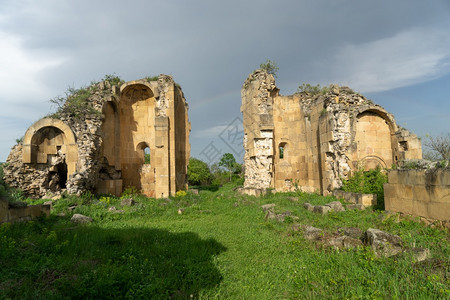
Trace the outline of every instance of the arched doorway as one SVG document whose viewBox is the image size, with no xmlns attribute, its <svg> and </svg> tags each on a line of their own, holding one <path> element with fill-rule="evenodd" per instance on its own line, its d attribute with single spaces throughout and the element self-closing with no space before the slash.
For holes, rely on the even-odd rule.
<svg viewBox="0 0 450 300">
<path fill-rule="evenodd" d="M 357 115 L 356 124 L 355 140 L 357 147 L 356 152 L 353 156 L 353 161 L 366 170 L 373 169 L 379 166 L 383 168 L 390 167 L 393 163 L 393 153 L 391 137 L 391 130 L 392 124 L 375 111 L 365 111 Z"/>
<path fill-rule="evenodd" d="M 155 122 L 155 100 L 153 91 L 147 85 L 140 83 L 132 83 L 122 88 L 121 97 L 119 103 L 120 133 L 120 152 L 123 187 L 134 187 L 148 194 L 151 187 L 149 183 L 150 170 L 151 163 L 145 165 L 145 148 L 150 155 L 151 145 L 150 141 L 154 140 Z"/>
</svg>

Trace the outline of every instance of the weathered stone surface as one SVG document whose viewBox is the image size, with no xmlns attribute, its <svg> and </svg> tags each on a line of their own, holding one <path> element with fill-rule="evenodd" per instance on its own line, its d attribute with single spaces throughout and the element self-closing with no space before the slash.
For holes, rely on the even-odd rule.
<svg viewBox="0 0 450 300">
<path fill-rule="evenodd" d="M 353 238 L 349 236 L 342 236 L 338 237 L 331 237 L 323 241 L 323 246 L 328 247 L 332 247 L 337 250 L 342 249 L 354 249 L 360 247 L 364 246 L 363 245 L 362 241 L 359 239 Z"/>
<path fill-rule="evenodd" d="M 330 212 L 331 210 L 332 212 L 332 208 L 328 206 L 317 205 L 313 207 L 315 208 L 314 209 L 313 212 L 316 213 L 323 215 L 324 215 Z"/>
<path fill-rule="evenodd" d="M 355 239 L 361 239 L 363 235 L 363 233 L 361 229 L 356 227 L 342 227 L 344 228 L 340 228 L 336 231 L 340 234 L 351 237 Z"/>
<path fill-rule="evenodd" d="M 301 225 L 297 223 L 295 223 L 291 225 L 291 230 L 295 232 L 296 232 L 300 231 L 301 227 Z"/>
<path fill-rule="evenodd" d="M 342 203 L 338 201 L 335 201 L 331 202 L 325 205 L 329 207 L 334 211 L 336 212 L 340 212 L 345 211 L 345 209 L 342 204 Z"/>
<path fill-rule="evenodd" d="M 366 207 L 362 204 L 350 204 L 345 207 L 349 210 L 365 210 Z"/>
<path fill-rule="evenodd" d="M 421 158 L 421 147 L 419 139 L 414 135 L 398 127 L 392 115 L 370 100 L 346 87 L 333 86 L 320 92 L 305 91 L 289 96 L 280 95 L 273 76 L 264 70 L 255 70 L 245 81 L 241 90 L 244 136 L 245 193 L 255 189 L 273 188 L 277 191 L 289 191 L 298 190 L 310 192 L 319 191 L 323 194 L 328 194 L 342 186 L 342 179 L 347 179 L 349 175 L 359 167 L 370 170 L 377 166 L 388 167 L 405 157 Z"/>
<path fill-rule="evenodd" d="M 377 256 L 382 257 L 389 257 L 397 254 L 403 251 L 402 245 L 402 241 L 400 237 L 377 229 L 369 228 L 365 233 L 364 242 L 372 248 Z"/>
<path fill-rule="evenodd" d="M 306 202 L 306 203 L 303 204 L 303 207 L 309 211 L 313 212 L 314 210 L 314 205 L 311 204 Z"/>
<path fill-rule="evenodd" d="M 431 258 L 431 253 L 430 249 L 426 248 L 413 248 L 405 250 L 405 254 L 407 255 L 411 255 L 413 258 L 415 262 L 421 262 Z"/>
<path fill-rule="evenodd" d="M 120 205 L 123 206 L 132 206 L 136 204 L 137 203 L 133 200 L 135 199 L 129 198 L 124 199 L 122 200 Z"/>
<path fill-rule="evenodd" d="M 309 240 L 318 240 L 324 236 L 324 234 L 323 230 L 312 226 L 306 225 L 303 229 L 304 237 Z"/>
<path fill-rule="evenodd" d="M 74 105 L 67 102 L 51 117 L 44 118 L 31 125 L 25 134 L 23 142 L 13 147 L 4 167 L 5 180 L 10 186 L 22 189 L 28 197 L 40 198 L 47 194 L 60 195 L 65 192 L 80 195 L 86 192 L 121 195 L 123 187 L 134 187 L 148 196 L 160 198 L 169 196 L 177 191 L 186 189 L 186 169 L 190 151 L 189 138 L 190 126 L 187 113 L 188 107 L 181 88 L 167 75 L 160 75 L 157 80 L 143 79 L 122 84 L 120 88 L 107 81 L 96 83 L 86 88 L 82 93 L 86 93 L 86 98 L 81 100 Z M 149 164 L 144 164 L 144 153 L 147 148 L 151 152 Z"/>
<path fill-rule="evenodd" d="M 388 183 L 384 185 L 385 209 L 392 211 L 417 216 L 431 220 L 435 220 L 446 221 L 450 220 L 450 167 L 433 167 L 426 165 L 422 166 L 418 164 L 417 169 L 408 169 L 390 170 L 388 176 Z"/>
<path fill-rule="evenodd" d="M 261 207 L 264 211 L 273 210 L 276 205 L 273 203 L 269 204 L 266 204 L 261 206 Z"/>
<path fill-rule="evenodd" d="M 293 215 L 292 212 L 288 211 L 282 212 L 284 213 L 276 214 L 272 209 L 268 209 L 265 218 L 267 220 L 276 220 L 279 222 L 284 222 L 286 218 L 286 217 L 290 217 L 293 220 L 298 220 L 298 217 Z"/>
<path fill-rule="evenodd" d="M 80 214 L 74 214 L 71 219 L 71 222 L 80 224 L 84 224 L 93 222 L 93 219 L 87 216 Z"/>
</svg>

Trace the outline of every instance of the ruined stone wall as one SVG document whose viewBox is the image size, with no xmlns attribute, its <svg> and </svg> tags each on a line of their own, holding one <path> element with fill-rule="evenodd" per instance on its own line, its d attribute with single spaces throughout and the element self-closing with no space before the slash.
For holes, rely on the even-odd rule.
<svg viewBox="0 0 450 300">
<path fill-rule="evenodd" d="M 446 221 L 450 220 L 450 167 L 445 168 L 413 169 L 390 170 L 388 174 L 388 182 L 384 186 L 384 198 L 386 210 L 418 216 L 428 219 Z"/>
<path fill-rule="evenodd" d="M 164 197 L 175 194 L 177 188 L 186 189 L 186 166 L 190 149 L 188 140 L 190 127 L 187 115 L 187 104 L 181 91 L 170 76 L 160 75 L 157 81 L 139 80 L 126 83 L 119 87 L 111 85 L 108 80 L 93 85 L 82 91 L 88 94 L 84 100 L 83 110 L 73 109 L 68 102 L 55 115 L 40 120 L 31 126 L 25 135 L 24 142 L 13 148 L 4 167 L 5 180 L 10 186 L 24 190 L 26 195 L 32 197 L 41 197 L 50 192 L 57 193 L 66 192 L 79 195 L 87 191 L 120 195 L 123 189 L 132 186 L 150 197 Z M 185 109 L 175 114 L 175 89 L 179 90 L 177 103 Z M 150 164 L 144 164 L 144 153 L 147 148 L 150 152 Z M 182 120 L 176 122 L 175 119 L 182 116 Z M 183 165 L 176 168 L 176 162 Z"/>
<path fill-rule="evenodd" d="M 241 93 L 242 99 L 241 111 L 244 117 L 243 119 L 245 132 L 244 141 L 245 152 L 244 157 L 245 179 L 244 188 L 249 188 L 264 189 L 273 187 L 273 154 L 274 156 L 273 142 L 274 130 L 272 106 L 273 108 L 273 98 L 277 93 L 274 77 L 262 71 L 257 71 L 250 75 L 245 82 Z"/>
<path fill-rule="evenodd" d="M 346 87 L 332 86 L 327 90 L 315 93 L 299 93 L 289 96 L 280 95 L 272 75 L 268 74 L 263 70 L 255 70 L 244 83 L 241 94 L 244 129 L 244 142 L 245 188 L 250 189 L 274 188 L 279 191 L 285 191 L 297 188 L 307 192 L 318 191 L 326 195 L 342 185 L 342 179 L 348 178 L 354 170 L 360 168 L 371 169 L 379 165 L 384 168 L 389 168 L 402 158 L 421 158 L 421 146 L 417 137 L 403 129 L 399 130 L 392 115 L 363 96 Z"/>
<path fill-rule="evenodd" d="M 188 138 L 191 130 L 190 125 L 188 118 L 188 106 L 184 99 L 184 95 L 181 89 L 176 86 L 175 95 L 175 118 L 174 116 L 175 124 L 175 163 L 176 185 L 176 191 L 181 190 L 187 190 L 187 166 L 189 161 L 190 151 L 190 146 Z"/>
</svg>

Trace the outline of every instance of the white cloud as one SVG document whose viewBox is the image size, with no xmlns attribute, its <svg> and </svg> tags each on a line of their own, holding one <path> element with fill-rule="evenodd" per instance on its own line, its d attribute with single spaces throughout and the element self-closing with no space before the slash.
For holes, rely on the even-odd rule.
<svg viewBox="0 0 450 300">
<path fill-rule="evenodd" d="M 22 46 L 23 40 L 16 36 L 6 33 L 0 31 L 0 88 L 2 97 L 1 101 L 12 103 L 25 98 L 33 98 L 47 96 L 46 88 L 40 82 L 40 73 L 49 68 L 53 68 L 60 65 L 64 62 L 63 58 L 52 56 L 52 53 L 46 53 L 38 49 L 27 49 Z"/>
<path fill-rule="evenodd" d="M 415 28 L 399 33 L 393 36 L 361 44 L 347 44 L 339 49 L 332 63 L 334 81 L 348 85 L 361 92 L 377 92 L 414 84 L 437 78 L 450 72 L 450 37 L 447 31 L 436 29 Z"/>
</svg>

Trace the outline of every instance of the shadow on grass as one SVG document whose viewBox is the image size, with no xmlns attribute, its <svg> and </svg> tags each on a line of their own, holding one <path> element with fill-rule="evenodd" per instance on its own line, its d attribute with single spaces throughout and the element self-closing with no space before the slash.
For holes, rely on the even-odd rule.
<svg viewBox="0 0 450 300">
<path fill-rule="evenodd" d="M 40 236 L 32 241 L 26 237 L 15 236 L 16 245 L 23 239 L 30 241 L 24 247 L 19 247 L 7 257 L 0 257 L 0 280 L 4 282 L 0 287 L 0 296 L 8 298 L 41 298 L 102 299 L 109 298 L 181 299 L 195 297 L 203 289 L 213 288 L 221 282 L 222 278 L 213 261 L 214 256 L 226 250 L 224 246 L 213 239 L 202 240 L 197 234 L 191 232 L 175 233 L 159 229 L 130 228 L 126 229 L 106 229 L 93 226 L 87 226 L 73 229 L 45 230 Z"/>
</svg>

